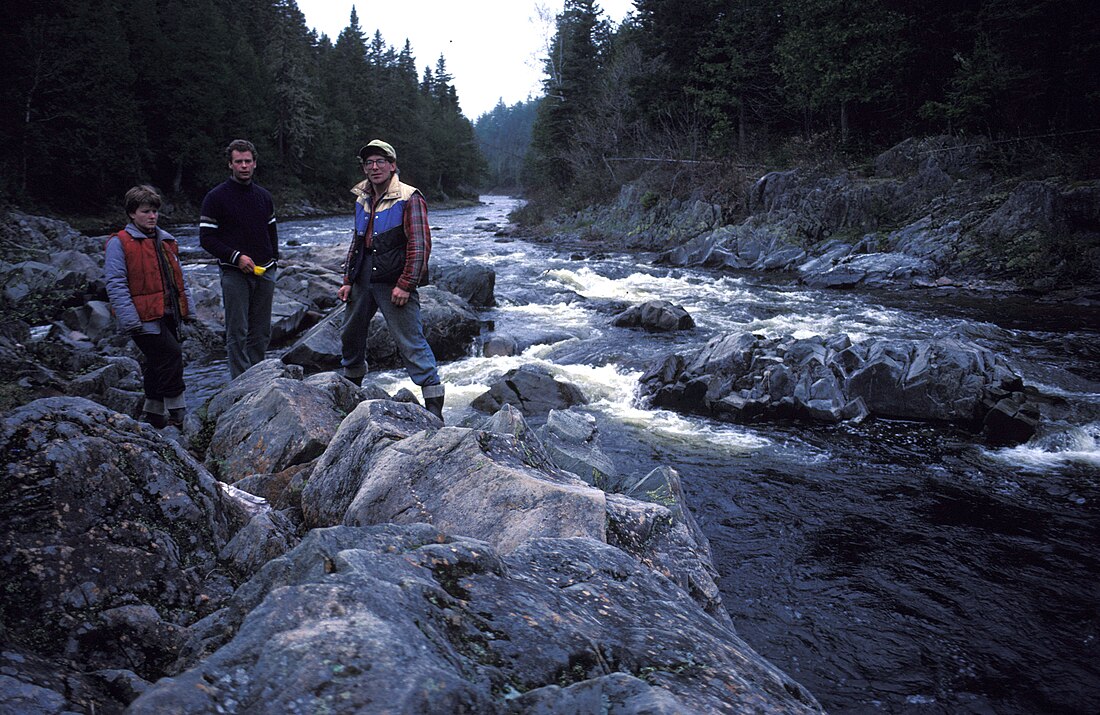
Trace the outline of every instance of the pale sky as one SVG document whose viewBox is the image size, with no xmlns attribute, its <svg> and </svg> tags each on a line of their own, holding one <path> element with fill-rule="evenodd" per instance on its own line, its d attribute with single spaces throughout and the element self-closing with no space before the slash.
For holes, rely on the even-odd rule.
<svg viewBox="0 0 1100 715">
<path fill-rule="evenodd" d="M 553 29 L 553 17 L 562 11 L 563 0 L 409 0 L 403 4 L 376 0 L 296 0 L 308 26 L 335 41 L 341 31 L 347 27 L 352 6 L 356 7 L 360 25 L 368 41 L 379 31 L 387 45 L 400 51 L 409 39 L 421 78 L 426 65 L 434 69 L 439 56 L 443 54 L 464 114 L 472 120 L 493 109 L 501 98 L 507 106 L 541 94 L 542 63 Z M 596 0 L 612 23 L 618 24 L 633 8 L 633 0 Z M 539 7 L 546 9 L 547 20 L 540 20 Z"/>
</svg>

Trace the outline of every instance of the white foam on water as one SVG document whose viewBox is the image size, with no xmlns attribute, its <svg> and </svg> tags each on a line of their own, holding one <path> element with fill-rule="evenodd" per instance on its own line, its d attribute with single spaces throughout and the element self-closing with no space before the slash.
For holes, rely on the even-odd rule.
<svg viewBox="0 0 1100 715">
<path fill-rule="evenodd" d="M 908 327 L 911 317 L 898 310 L 894 310 L 877 307 L 866 307 L 858 312 L 858 317 L 871 326 L 882 326 L 895 327 L 899 326 Z"/>
<path fill-rule="evenodd" d="M 640 372 L 622 370 L 613 364 L 598 366 L 579 364 L 561 365 L 543 360 L 538 355 L 539 350 L 551 346 L 536 346 L 519 356 L 476 357 L 440 366 L 440 374 L 447 391 L 446 406 L 448 410 L 465 408 L 507 372 L 523 365 L 534 365 L 545 369 L 556 378 L 576 385 L 590 402 L 582 408 L 646 432 L 649 438 L 679 448 L 715 451 L 734 457 L 772 446 L 771 440 L 744 427 L 688 417 L 667 410 L 638 407 L 636 397 Z M 370 377 L 391 395 L 405 387 L 419 397 L 420 391 L 401 370 L 379 373 Z"/>
<path fill-rule="evenodd" d="M 1060 397 L 1076 401 L 1091 402 L 1100 402 L 1100 393 L 1074 391 L 1027 377 L 1026 380 L 1027 385 L 1036 388 L 1041 394 Z"/>
<path fill-rule="evenodd" d="M 755 319 L 746 324 L 743 329 L 745 332 L 760 333 L 768 337 L 776 337 L 789 334 L 796 339 L 805 339 L 817 336 L 826 336 L 841 332 L 847 333 L 853 342 L 863 339 L 864 333 L 855 329 L 851 324 L 842 324 L 836 316 L 825 316 L 821 315 L 811 316 L 790 313 L 765 319 Z"/>
<path fill-rule="evenodd" d="M 605 277 L 587 268 L 580 268 L 579 270 L 563 269 L 552 269 L 543 274 L 546 279 L 553 281 L 587 298 L 604 298 L 623 299 L 641 302 L 654 299 L 658 296 L 652 286 L 647 286 L 639 281 L 631 282 L 629 277 L 625 279 L 614 279 Z"/>
<path fill-rule="evenodd" d="M 550 325 L 557 328 L 583 328 L 587 331 L 592 321 L 590 311 L 579 305 L 567 304 L 538 304 L 508 305 L 498 306 L 497 312 L 508 319 L 514 319 L 518 317 L 531 325 Z"/>
<path fill-rule="evenodd" d="M 704 420 L 688 418 L 667 410 L 650 410 L 630 407 L 618 410 L 617 416 L 622 422 L 646 433 L 647 441 L 658 442 L 690 451 L 706 450 L 714 456 L 736 457 L 771 447 L 775 444 L 769 439 L 740 426 L 709 422 Z"/>
<path fill-rule="evenodd" d="M 510 249 L 498 251 L 494 250 L 478 255 L 479 261 L 494 266 L 497 264 L 510 265 L 527 262 L 531 260 L 530 253 L 522 250 L 508 248 Z"/>
<path fill-rule="evenodd" d="M 639 407 L 637 398 L 638 384 L 641 372 L 622 370 L 614 364 L 596 366 L 579 364 L 569 365 L 546 365 L 551 371 L 579 387 L 589 400 L 588 409 L 606 414 L 611 418 L 636 428 L 644 429 L 648 435 L 656 440 L 711 449 L 719 449 L 734 456 L 769 446 L 771 441 L 740 426 L 709 422 L 682 416 L 671 411 Z"/>
<path fill-rule="evenodd" d="M 989 458 L 1015 466 L 1041 471 L 1047 471 L 1074 464 L 1085 465 L 1100 468 L 1100 422 L 1094 422 L 1081 426 L 1069 426 L 1034 438 L 1023 445 L 993 450 L 984 450 L 984 454 Z"/>
<path fill-rule="evenodd" d="M 760 302 L 760 298 L 730 281 L 710 281 L 692 280 L 686 275 L 654 274 L 638 271 L 621 278 L 610 278 L 583 267 L 577 270 L 567 269 L 551 269 L 543 275 L 587 298 L 624 300 L 632 302 L 643 302 L 651 300 L 666 300 L 691 304 L 703 301 L 724 303 L 732 301 Z"/>
</svg>

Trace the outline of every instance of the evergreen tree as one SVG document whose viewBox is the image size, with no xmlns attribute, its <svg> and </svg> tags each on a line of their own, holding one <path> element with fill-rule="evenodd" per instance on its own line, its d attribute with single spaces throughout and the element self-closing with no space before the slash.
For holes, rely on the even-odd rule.
<svg viewBox="0 0 1100 715">
<path fill-rule="evenodd" d="M 85 0 L 75 4 L 25 0 L 8 8 L 0 33 L 0 58 L 8 76 L 0 88 L 0 191 L 7 197 L 92 210 L 113 206 L 124 188 L 149 180 L 183 203 L 195 202 L 226 173 L 221 149 L 231 138 L 246 137 L 259 145 L 264 181 L 279 194 L 333 201 L 361 176 L 354 158 L 359 145 L 378 136 L 399 149 L 403 176 L 433 197 L 466 195 L 489 171 L 495 186 L 523 185 L 565 207 L 590 202 L 646 165 L 630 157 L 666 160 L 717 158 L 826 125 L 858 139 L 891 142 L 913 131 L 962 131 L 1017 135 L 1091 132 L 1100 102 L 1100 4 L 1087 0 L 871 0 L 853 5 L 836 0 L 700 0 L 635 0 L 635 16 L 613 31 L 594 0 L 566 0 L 554 26 L 544 65 L 543 97 L 509 107 L 502 102 L 473 125 L 465 115 L 444 56 L 419 72 L 409 41 L 397 52 L 378 32 L 366 37 L 355 9 L 335 42 L 310 32 L 294 0 Z"/>
<path fill-rule="evenodd" d="M 272 75 L 275 105 L 275 137 L 279 159 L 296 165 L 304 157 L 306 148 L 315 137 L 319 123 L 320 107 L 317 100 L 317 71 L 311 50 L 313 37 L 306 27 L 304 16 L 292 0 L 275 0 L 273 7 L 276 10 L 265 48 L 264 59 Z"/>
<path fill-rule="evenodd" d="M 632 89 L 636 110 L 654 127 L 676 125 L 674 131 L 681 132 L 693 122 L 694 105 L 686 93 L 685 79 L 696 65 L 698 52 L 709 44 L 719 47 L 724 43 L 712 41 L 711 35 L 724 5 L 730 4 L 722 0 L 697 0 L 688 4 L 677 0 L 635 0 L 636 14 L 632 40 L 640 47 L 642 57 L 650 58 L 654 63 L 650 70 L 632 80 Z"/>
<path fill-rule="evenodd" d="M 786 95 L 792 106 L 802 112 L 807 132 L 814 112 L 831 108 L 837 111 L 838 123 L 842 138 L 846 139 L 849 131 L 849 111 L 853 103 L 867 103 L 887 97 L 892 91 L 895 72 L 907 52 L 902 34 L 904 19 L 877 0 L 868 0 L 854 5 L 844 0 L 787 0 L 784 4 L 784 31 L 777 48 L 777 69 Z"/>
<path fill-rule="evenodd" d="M 149 148 L 152 157 L 151 172 L 163 191 L 180 193 L 187 178 L 199 184 L 215 159 L 219 160 L 228 108 L 226 97 L 234 83 L 230 68 L 230 33 L 222 16 L 211 0 L 164 0 L 156 16 L 157 26 L 154 35 L 141 34 L 148 31 L 140 25 L 145 15 L 136 1 L 126 16 L 138 25 L 129 33 L 133 39 L 153 37 L 156 41 L 137 41 L 130 44 L 130 62 L 137 72 L 138 97 L 153 140 Z M 224 160 L 218 162 L 218 166 L 224 174 Z"/>
<path fill-rule="evenodd" d="M 950 128 L 991 133 L 1046 132 L 1056 128 L 1079 129 L 1093 126 L 1092 118 L 1100 107 L 1100 79 L 1094 69 L 1100 62 L 1100 5 L 1084 0 L 985 0 L 971 16 L 969 36 L 953 51 L 954 71 L 942 86 L 942 96 L 927 101 L 920 114 Z"/>
<path fill-rule="evenodd" d="M 538 104 L 536 100 L 530 99 L 508 107 L 501 99 L 492 110 L 478 118 L 475 127 L 479 148 L 487 163 L 487 181 L 489 187 L 505 191 L 515 191 L 520 187 L 521 173 L 525 157 L 529 147 Z"/>
<path fill-rule="evenodd" d="M 334 45 L 327 46 L 323 41 L 319 48 L 318 58 L 324 107 L 323 124 L 318 141 L 314 142 L 309 163 L 313 165 L 313 183 L 323 186 L 329 186 L 334 194 L 363 179 L 355 158 L 355 150 L 369 139 L 364 139 L 366 133 L 364 103 L 368 98 L 363 96 L 370 90 L 372 69 L 368 66 L 366 41 L 356 10 L 352 7 L 348 26 L 341 31 Z"/>
<path fill-rule="evenodd" d="M 718 11 L 710 31 L 702 38 L 684 89 L 687 97 L 693 102 L 706 129 L 708 147 L 719 153 L 730 152 L 733 148 L 746 149 L 750 124 L 764 131 L 775 119 L 777 101 L 773 91 L 777 81 L 773 68 L 775 61 L 775 46 L 780 32 L 780 17 L 769 0 L 739 0 Z"/>
<path fill-rule="evenodd" d="M 484 159 L 479 154 L 472 124 L 461 113 L 452 78 L 446 67 L 445 58 L 441 55 L 437 61 L 434 72 L 426 70 L 421 87 L 422 104 L 430 118 L 427 147 L 429 152 L 429 179 L 435 192 L 447 198 L 468 194 L 471 188 L 478 185 L 485 171 Z"/>
<path fill-rule="evenodd" d="M 143 118 L 133 92 L 133 72 L 128 62 L 129 44 L 114 3 L 99 0 L 76 4 L 32 6 L 14 35 L 16 60 L 14 81 L 8 94 L 18 111 L 5 133 L 12 135 L 17 181 L 11 188 L 30 196 L 67 200 L 68 208 L 98 208 L 120 194 L 126 182 L 142 178 L 142 157 L 146 142 Z"/>
<path fill-rule="evenodd" d="M 395 130 L 400 132 L 403 160 L 401 165 L 416 166 L 427 166 L 430 162 L 428 131 L 430 113 L 423 110 L 421 93 L 415 59 L 412 52 L 411 45 L 407 39 L 402 50 L 398 53 L 394 73 L 395 102 L 393 106 L 388 108 L 388 116 Z"/>
<path fill-rule="evenodd" d="M 587 112 L 593 109 L 596 90 L 593 78 L 601 75 L 603 54 L 608 44 L 609 27 L 606 21 L 600 18 L 601 11 L 593 0 L 566 0 L 563 11 L 557 18 L 555 35 L 544 63 L 546 77 L 543 82 L 545 94 L 540 103 L 534 128 L 525 183 L 529 188 L 539 187 L 557 193 L 566 190 L 588 166 L 600 158 L 583 154 L 578 144 L 578 131 Z"/>
</svg>

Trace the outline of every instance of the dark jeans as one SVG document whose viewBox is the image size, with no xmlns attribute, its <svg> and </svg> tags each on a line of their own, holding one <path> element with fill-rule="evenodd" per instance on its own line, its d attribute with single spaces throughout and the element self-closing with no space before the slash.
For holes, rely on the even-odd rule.
<svg viewBox="0 0 1100 715">
<path fill-rule="evenodd" d="M 147 398 L 160 401 L 181 395 L 185 389 L 183 374 L 183 360 L 181 347 L 175 335 L 175 321 L 169 317 L 161 320 L 161 332 L 157 334 L 142 333 L 133 336 L 133 340 L 145 358 L 142 367 L 144 391 Z"/>
<path fill-rule="evenodd" d="M 264 359 L 271 334 L 271 314 L 275 283 L 274 269 L 269 270 L 262 276 L 247 275 L 238 269 L 222 266 L 221 271 L 221 282 L 225 320 L 227 354 L 231 380 Z"/>
<path fill-rule="evenodd" d="M 353 287 L 347 304 L 342 335 L 342 360 L 343 374 L 350 378 L 362 378 L 367 371 L 366 344 L 370 322 L 376 312 L 381 311 L 386 321 L 390 335 L 394 338 L 408 374 L 413 383 L 422 387 L 440 384 L 435 357 L 424 335 L 420 314 L 419 293 L 412 290 L 407 304 L 399 307 L 392 303 L 390 297 L 393 285 L 369 282 L 370 266 L 365 266 Z"/>
</svg>

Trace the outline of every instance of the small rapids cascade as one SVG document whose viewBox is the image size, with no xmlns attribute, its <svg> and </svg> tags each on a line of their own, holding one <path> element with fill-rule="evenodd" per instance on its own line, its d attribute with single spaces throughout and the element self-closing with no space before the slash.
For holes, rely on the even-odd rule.
<svg viewBox="0 0 1100 715">
<path fill-rule="evenodd" d="M 1085 312 L 1067 317 L 1067 307 L 1014 298 L 986 298 L 936 291 L 844 291 L 812 288 L 772 275 L 655 265 L 653 254 L 585 253 L 495 233 L 519 202 L 509 197 L 486 196 L 479 207 L 432 211 L 433 263 L 482 265 L 495 272 L 495 304 L 478 310 L 483 332 L 466 357 L 441 363 L 448 424 L 475 425 L 486 418 L 471 403 L 509 371 L 532 364 L 581 389 L 598 427 L 601 449 L 622 468 L 644 473 L 664 464 L 679 471 L 695 518 L 711 543 L 723 601 L 739 634 L 754 649 L 803 684 L 830 713 L 1084 713 L 1100 702 L 1098 590 L 1100 527 L 1100 369 L 1095 359 L 1100 334 Z M 1059 419 L 1044 421 L 1035 437 L 1018 446 L 994 448 L 958 424 L 875 418 L 835 423 L 785 420 L 738 424 L 652 406 L 639 381 L 652 364 L 671 354 L 692 354 L 716 336 L 741 333 L 794 340 L 845 335 L 850 340 L 967 341 L 1006 359 L 1028 385 L 1059 401 Z M 279 227 L 288 254 L 339 255 L 351 219 L 330 217 L 284 222 Z M 694 321 L 694 328 L 663 333 L 614 326 L 611 320 L 625 309 L 655 299 L 683 307 Z M 190 399 L 200 402 L 217 390 L 225 370 L 217 364 L 189 366 Z M 400 370 L 371 375 L 391 394 L 411 384 Z M 496 336 L 515 346 L 513 354 L 482 355 L 481 343 Z M 194 240 L 186 228 L 176 233 L 184 243 Z"/>
</svg>

